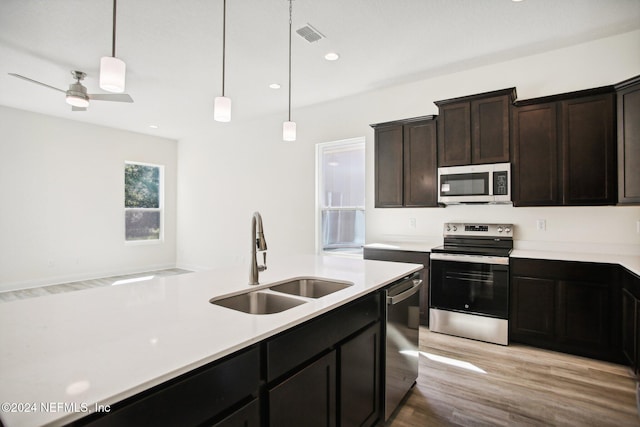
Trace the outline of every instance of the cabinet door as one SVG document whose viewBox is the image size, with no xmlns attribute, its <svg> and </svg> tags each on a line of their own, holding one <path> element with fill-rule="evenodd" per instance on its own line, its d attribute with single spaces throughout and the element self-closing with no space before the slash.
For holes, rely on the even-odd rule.
<svg viewBox="0 0 640 427">
<path fill-rule="evenodd" d="M 616 151 L 614 135 L 614 94 L 607 94 L 590 97 L 561 101 L 561 113 L 563 164 L 563 205 L 592 205 L 615 204 L 617 197 L 617 184 Z"/>
<path fill-rule="evenodd" d="M 471 127 L 470 102 L 463 102 L 445 105 L 439 107 L 438 127 L 438 166 L 448 166 L 467 165 L 471 163 Z"/>
<path fill-rule="evenodd" d="M 611 315 L 611 307 L 609 285 L 608 283 L 560 280 L 558 284 L 559 305 L 557 315 L 557 341 L 563 345 L 579 349 L 586 355 L 596 357 L 606 355 L 611 349 Z"/>
<path fill-rule="evenodd" d="M 512 276 L 511 290 L 510 339 L 520 342 L 540 345 L 551 344 L 555 340 L 556 290 L 555 281 L 548 279 Z"/>
<path fill-rule="evenodd" d="M 340 426 L 345 427 L 373 426 L 378 420 L 381 413 L 380 382 L 381 330 L 380 323 L 376 323 L 340 347 Z"/>
<path fill-rule="evenodd" d="M 260 407 L 258 398 L 253 400 L 218 423 L 214 424 L 214 427 L 260 427 L 261 423 L 260 418 Z"/>
<path fill-rule="evenodd" d="M 403 129 L 402 125 L 397 125 L 393 126 L 376 128 L 375 133 L 375 207 L 401 207 L 403 204 Z"/>
<path fill-rule="evenodd" d="M 637 333 L 636 328 L 637 320 L 637 300 L 627 289 L 623 289 L 622 294 L 622 350 L 627 362 L 633 367 L 637 368 L 636 363 L 637 355 L 636 357 L 637 346 L 636 337 Z"/>
<path fill-rule="evenodd" d="M 404 125 L 404 206 L 413 207 L 437 207 L 437 186 L 436 121 L 431 120 L 412 124 Z"/>
<path fill-rule="evenodd" d="M 513 178 L 512 182 L 513 202 L 515 206 L 545 206 L 558 205 L 560 201 L 559 196 L 557 114 L 557 103 L 547 103 L 514 108 L 512 124 L 513 156 Z"/>
<path fill-rule="evenodd" d="M 268 392 L 269 406 L 269 426 L 274 427 L 289 427 L 293 426 L 320 427 L 330 427 L 336 425 L 336 352 L 332 351 L 275 387 Z"/>
<path fill-rule="evenodd" d="M 499 96 L 490 98 L 472 101 L 471 106 L 472 142 L 472 164 L 510 162 L 509 151 L 509 130 L 510 96 Z"/>
<path fill-rule="evenodd" d="M 640 78 L 638 78 L 636 83 L 618 92 L 617 98 L 618 142 L 618 167 L 619 203 L 635 203 L 640 204 Z"/>
</svg>

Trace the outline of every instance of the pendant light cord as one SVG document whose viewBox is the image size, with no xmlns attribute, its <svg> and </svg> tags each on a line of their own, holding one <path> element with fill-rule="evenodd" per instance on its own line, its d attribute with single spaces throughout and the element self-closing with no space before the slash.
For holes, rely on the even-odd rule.
<svg viewBox="0 0 640 427">
<path fill-rule="evenodd" d="M 222 62 L 222 97 L 226 96 L 225 95 L 225 75 L 226 41 L 226 0 L 223 0 L 223 28 L 222 51 L 223 55 Z"/>
<path fill-rule="evenodd" d="M 290 17 L 289 18 L 289 95 L 288 116 L 288 121 L 291 121 L 291 56 L 292 28 L 292 0 L 289 0 L 290 5 L 289 10 Z"/>
<path fill-rule="evenodd" d="M 116 6 L 117 0 L 113 0 L 113 15 L 112 36 L 112 57 L 116 58 Z"/>
</svg>

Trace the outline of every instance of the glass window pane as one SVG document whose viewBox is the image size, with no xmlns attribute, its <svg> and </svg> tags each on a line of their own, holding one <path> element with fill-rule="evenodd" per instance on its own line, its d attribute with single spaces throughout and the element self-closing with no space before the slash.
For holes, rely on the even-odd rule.
<svg viewBox="0 0 640 427">
<path fill-rule="evenodd" d="M 125 208 L 160 208 L 160 167 L 136 164 L 125 164 Z"/>
<path fill-rule="evenodd" d="M 323 249 L 327 250 L 345 248 L 361 248 L 364 244 L 365 235 L 364 224 L 364 211 L 355 209 L 351 210 L 326 210 L 322 211 L 322 223 Z"/>
<path fill-rule="evenodd" d="M 160 234 L 161 216 L 160 211 L 152 210 L 142 210 L 133 209 L 125 211 L 125 220 L 126 240 L 156 240 L 160 239 Z"/>
<path fill-rule="evenodd" d="M 339 149 L 335 148 L 324 150 L 322 156 L 322 168 L 323 174 L 321 183 L 322 187 L 321 204 L 324 207 L 364 206 L 365 188 L 365 167 L 364 144 L 354 146 Z"/>
</svg>

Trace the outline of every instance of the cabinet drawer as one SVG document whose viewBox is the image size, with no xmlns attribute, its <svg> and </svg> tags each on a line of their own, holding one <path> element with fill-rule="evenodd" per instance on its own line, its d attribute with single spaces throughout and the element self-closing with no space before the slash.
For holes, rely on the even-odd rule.
<svg viewBox="0 0 640 427">
<path fill-rule="evenodd" d="M 202 424 L 249 396 L 257 394 L 260 378 L 260 361 L 258 347 L 231 356 L 222 362 L 214 362 L 213 366 L 202 369 L 153 388 L 147 392 L 142 393 L 112 406 L 112 412 L 86 423 L 82 419 L 79 425 L 102 426 L 140 426 L 144 425 L 163 426 L 193 426 Z"/>
<path fill-rule="evenodd" d="M 516 276 L 543 278 L 593 282 L 610 282 L 617 266 L 609 264 L 574 261 L 566 261 L 537 259 L 513 258 L 510 260 L 511 266 L 511 275 Z"/>
<path fill-rule="evenodd" d="M 328 349 L 359 330 L 380 319 L 380 294 L 376 292 L 316 319 L 311 320 L 266 342 L 267 366 L 267 381 L 270 382 Z"/>
</svg>

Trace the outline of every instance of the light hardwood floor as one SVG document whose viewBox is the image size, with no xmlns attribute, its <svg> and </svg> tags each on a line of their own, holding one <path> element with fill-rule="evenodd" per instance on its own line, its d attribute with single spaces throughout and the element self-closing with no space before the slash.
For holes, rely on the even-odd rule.
<svg viewBox="0 0 640 427">
<path fill-rule="evenodd" d="M 420 373 L 416 386 L 411 390 L 402 406 L 387 423 L 387 427 L 449 426 L 640 426 L 636 401 L 636 383 L 629 369 L 625 366 L 514 344 L 505 347 L 431 332 L 426 328 L 420 327 Z M 463 368 L 451 364 L 463 361 Z"/>
</svg>

